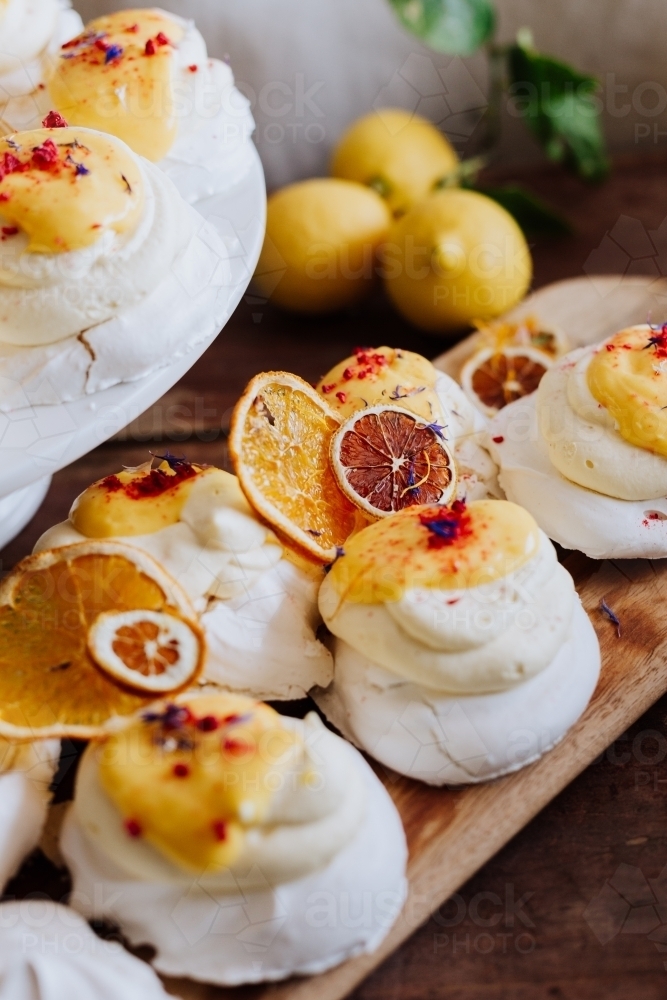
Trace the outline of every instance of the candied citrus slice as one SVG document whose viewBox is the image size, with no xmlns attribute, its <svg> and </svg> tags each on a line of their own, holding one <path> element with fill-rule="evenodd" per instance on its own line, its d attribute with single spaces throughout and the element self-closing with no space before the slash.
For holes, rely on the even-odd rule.
<svg viewBox="0 0 667 1000">
<path fill-rule="evenodd" d="M 475 325 L 482 336 L 483 345 L 499 351 L 506 347 L 531 347 L 546 353 L 552 360 L 568 352 L 570 347 L 567 339 L 560 329 L 547 325 L 536 316 L 531 314 L 516 321 L 503 320 L 492 322 L 476 321 Z"/>
<path fill-rule="evenodd" d="M 190 601 L 177 583 L 146 553 L 129 545 L 108 540 L 93 540 L 40 552 L 21 561 L 0 585 L 0 734 L 17 738 L 72 737 L 90 738 L 115 727 L 156 699 L 156 693 L 136 690 L 98 666 L 88 648 L 89 629 L 102 615 L 130 612 L 169 614 L 186 625 L 196 640 L 198 651 L 195 666 L 184 679 L 173 679 L 170 691 L 181 690 L 196 677 L 203 665 L 205 648 Z"/>
<path fill-rule="evenodd" d="M 530 347 L 506 346 L 499 349 L 485 348 L 475 353 L 462 368 L 460 379 L 464 390 L 471 401 L 488 416 L 492 416 L 508 404 L 535 391 L 542 377 L 552 363 L 550 356 L 543 351 Z"/>
<path fill-rule="evenodd" d="M 143 691 L 165 693 L 188 684 L 197 672 L 200 658 L 200 635 L 189 623 L 167 612 L 136 609 L 122 612 L 102 612 L 91 626 L 88 635 L 88 649 L 95 663 L 117 680 Z"/>
<path fill-rule="evenodd" d="M 241 487 L 253 509 L 281 535 L 322 562 L 330 562 L 356 526 L 356 508 L 342 493 L 330 468 L 329 455 L 331 437 L 340 424 L 340 418 L 308 383 L 288 372 L 260 373 L 249 383 L 232 416 L 229 442 L 230 452 Z"/>
<path fill-rule="evenodd" d="M 400 407 L 378 405 L 361 411 L 349 418 L 333 436 L 331 450 L 331 462 L 340 486 L 347 496 L 364 511 L 376 517 L 386 516 L 411 506 L 428 503 L 447 503 L 453 498 L 456 488 L 456 472 L 454 458 L 445 443 L 439 425 L 427 423 L 413 413 Z"/>
</svg>

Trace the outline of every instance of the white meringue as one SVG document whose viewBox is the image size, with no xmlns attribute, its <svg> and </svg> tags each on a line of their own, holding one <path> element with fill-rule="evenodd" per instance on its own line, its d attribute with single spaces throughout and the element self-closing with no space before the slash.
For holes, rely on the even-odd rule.
<svg viewBox="0 0 667 1000">
<path fill-rule="evenodd" d="M 333 678 L 333 657 L 315 635 L 320 622 L 317 601 L 320 579 L 283 558 L 274 567 L 263 574 L 246 591 L 227 600 L 214 600 L 201 618 L 209 649 L 205 677 L 225 687 L 260 699 L 287 700 L 303 698 L 314 685 L 326 686 Z"/>
<path fill-rule="evenodd" d="M 13 744 L 6 740 L 0 740 L 0 888 L 4 887 L 9 879 L 15 875 L 23 861 L 38 844 L 44 825 L 51 796 L 50 785 L 58 765 L 60 742 L 55 740 L 26 744 Z M 0 986 L 0 999 L 3 992 Z"/>
<path fill-rule="evenodd" d="M 69 0 L 7 0 L 0 16 L 0 120 L 4 134 L 35 127 L 41 120 L 38 109 L 45 93 L 45 82 L 62 43 L 78 33 L 82 28 L 82 21 L 78 13 L 72 9 Z"/>
<path fill-rule="evenodd" d="M 602 345 L 595 345 L 570 352 L 545 374 L 535 394 L 540 433 L 547 445 L 549 457 L 555 468 L 571 482 L 610 497 L 628 501 L 658 499 L 667 496 L 667 458 L 634 445 L 624 439 L 617 430 L 616 422 L 607 409 L 595 400 L 588 386 L 587 375 L 591 361 Z"/>
<path fill-rule="evenodd" d="M 185 200 L 191 203 L 228 190 L 242 179 L 250 169 L 253 161 L 251 137 L 255 127 L 248 100 L 234 85 L 234 76 L 230 66 L 219 60 L 208 57 L 204 39 L 191 20 L 185 20 L 169 12 L 169 17 L 183 28 L 184 36 L 177 49 L 174 69 L 180 110 L 178 135 L 172 148 L 159 165 L 172 180 Z M 190 71 L 191 64 L 199 67 L 195 73 Z"/>
<path fill-rule="evenodd" d="M 257 520 L 233 476 L 228 477 L 234 488 L 221 493 L 215 482 L 204 477 L 194 483 L 179 522 L 149 534 L 118 539 L 147 551 L 181 583 L 199 612 L 209 648 L 204 678 L 223 687 L 261 699 L 288 700 L 302 698 L 313 685 L 327 686 L 334 674 L 331 654 L 315 635 L 320 622 L 316 599 L 322 574 L 314 568 L 304 569 L 287 560 L 276 536 Z M 86 538 L 67 520 L 47 530 L 36 543 L 35 551 L 81 542 Z"/>
<path fill-rule="evenodd" d="M 4 343 L 30 348 L 61 341 L 97 326 L 126 311 L 151 296 L 170 274 L 175 263 L 192 241 L 201 226 L 201 220 L 175 193 L 158 168 L 131 153 L 142 176 L 145 194 L 142 216 L 136 229 L 118 234 L 109 228 L 89 247 L 62 253 L 33 253 L 27 251 L 28 236 L 21 231 L 3 245 L 0 260 L 0 340 Z M 109 135 L 108 141 L 129 152 L 118 139 Z M 0 222 L 7 223 L 0 207 Z"/>
<path fill-rule="evenodd" d="M 77 251 L 59 256 L 72 258 L 73 278 L 59 261 L 51 262 L 53 274 L 45 274 L 41 285 L 32 288 L 0 287 L 3 314 L 20 317 L 21 332 L 32 331 L 33 342 L 58 332 L 59 341 L 34 347 L 0 342 L 0 411 L 10 411 L 25 406 L 26 396 L 33 405 L 67 402 L 123 382 L 134 381 L 170 363 L 213 334 L 223 323 L 226 310 L 225 290 L 230 274 L 226 247 L 213 228 L 184 203 L 170 181 L 158 168 L 144 160 L 142 166 L 154 197 L 146 199 L 150 226 L 127 243 L 125 261 L 104 245 L 91 252 Z"/>
<path fill-rule="evenodd" d="M 172 80 L 178 129 L 176 138 L 168 154 L 157 163 L 173 182 L 186 202 L 193 203 L 227 191 L 246 176 L 254 161 L 251 137 L 255 127 L 248 99 L 235 87 L 232 68 L 224 62 L 208 57 L 206 43 L 193 21 L 156 7 L 152 9 L 166 17 L 183 31 L 183 37 L 175 44 L 172 66 Z M 28 127 L 36 127 L 54 103 L 46 90 L 40 92 L 37 111 Z M 71 38 L 81 32 L 78 26 L 67 38 Z"/>
<path fill-rule="evenodd" d="M 329 689 L 312 692 L 312 697 L 334 725 L 351 741 L 393 770 L 433 785 L 458 785 L 489 780 L 518 769 L 534 761 L 558 743 L 583 712 L 595 689 L 600 669 L 599 645 L 592 625 L 577 598 L 570 631 L 548 667 L 514 688 L 500 692 L 480 695 L 450 695 L 399 677 L 378 665 L 340 639 L 334 639 L 335 680 Z"/>
<path fill-rule="evenodd" d="M 302 731 L 308 753 L 319 759 L 318 770 L 325 778 L 313 808 L 302 801 L 303 794 L 286 787 L 279 793 L 273 820 L 274 826 L 249 846 L 244 860 L 230 870 L 192 879 L 147 845 L 131 843 L 130 853 L 108 849 L 115 839 L 114 808 L 108 800 L 102 807 L 101 790 L 86 802 L 94 780 L 94 751 L 88 751 L 75 802 L 64 823 L 61 847 L 74 879 L 72 905 L 86 916 L 116 921 L 132 944 L 149 943 L 158 950 L 152 964 L 161 972 L 224 985 L 282 979 L 292 974 L 316 974 L 354 955 L 375 950 L 398 915 L 405 896 L 406 845 L 400 819 L 385 789 L 355 749 L 324 729 L 315 715 L 304 721 L 283 719 L 285 725 Z M 310 851 L 319 851 L 320 840 L 329 843 L 329 860 L 313 871 Z M 95 812 L 102 820 L 97 835 L 93 829 Z M 283 881 L 290 868 L 293 878 Z"/>
<path fill-rule="evenodd" d="M 320 591 L 319 606 L 326 625 L 333 635 L 334 679 L 330 687 L 310 694 L 334 725 L 360 747 L 400 773 L 436 784 L 482 781 L 521 767 L 554 745 L 582 713 L 593 692 L 600 669 L 600 654 L 596 634 L 578 599 L 570 574 L 558 563 L 554 547 L 527 511 L 505 500 L 483 500 L 442 511 L 435 505 L 411 508 L 368 527 L 348 540 L 345 553 L 335 562 Z"/>
<path fill-rule="evenodd" d="M 77 1000 L 151 1000 L 168 1000 L 168 996 L 157 976 L 147 964 L 131 955 L 119 943 L 98 938 L 82 917 L 72 909 L 46 899 L 26 899 L 21 901 L 0 903 L 0 1000 L 62 1000 L 65 996 Z"/>
<path fill-rule="evenodd" d="M 579 550 L 594 559 L 619 558 L 661 558 L 667 555 L 667 498 L 644 501 L 620 500 L 578 485 L 563 476 L 550 461 L 547 445 L 539 432 L 536 408 L 537 398 L 533 395 L 506 406 L 494 419 L 489 430 L 489 449 L 500 468 L 499 481 L 508 498 L 529 510 L 546 534 L 565 548 Z"/>
<path fill-rule="evenodd" d="M 575 598 L 571 575 L 558 563 L 554 549 L 545 534 L 540 532 L 539 547 L 522 568 L 492 583 L 455 590 L 440 590 L 433 588 L 409 588 L 398 600 L 382 604 L 365 604 L 342 600 L 328 577 L 322 585 L 319 598 L 320 609 L 328 629 L 367 658 L 400 678 L 449 694 L 480 694 L 505 690 L 521 684 L 545 668 L 553 660 L 569 633 Z"/>
<path fill-rule="evenodd" d="M 444 431 L 445 439 L 452 448 L 456 460 L 458 477 L 457 492 L 458 498 L 469 501 L 491 497 L 502 498 L 503 494 L 498 482 L 498 470 L 485 445 L 486 420 L 473 405 L 453 378 L 443 372 L 438 372 L 435 387 L 436 393 L 446 415 L 447 425 Z"/>
</svg>

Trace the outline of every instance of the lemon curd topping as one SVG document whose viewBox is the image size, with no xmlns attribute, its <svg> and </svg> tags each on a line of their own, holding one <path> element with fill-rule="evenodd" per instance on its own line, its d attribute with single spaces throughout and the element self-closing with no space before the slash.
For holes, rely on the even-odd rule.
<svg viewBox="0 0 667 1000">
<path fill-rule="evenodd" d="M 667 457 L 667 324 L 660 328 L 637 327 L 622 331 L 604 343 L 591 360 L 587 373 L 588 387 L 595 400 L 608 410 L 616 421 L 620 435 L 627 441 L 635 446 Z"/>
<path fill-rule="evenodd" d="M 408 590 L 415 588 L 451 590 L 468 589 L 503 578 L 518 570 L 536 554 L 539 546 L 539 530 L 532 516 L 524 509 L 508 501 L 482 500 L 465 505 L 458 501 L 450 508 L 432 505 L 412 507 L 374 523 L 347 540 L 344 553 L 332 566 L 329 578 L 342 600 L 366 605 L 399 601 Z"/>
<path fill-rule="evenodd" d="M 384 346 L 377 348 L 356 348 L 353 356 L 339 363 L 322 378 L 317 387 L 335 409 L 346 417 L 365 407 L 385 403 L 395 403 L 432 422 L 441 415 L 441 408 L 435 389 L 437 371 L 427 359 L 416 353 Z"/>
<path fill-rule="evenodd" d="M 216 871 L 231 865 L 242 852 L 247 829 L 265 823 L 275 791 L 283 784 L 286 769 L 294 763 L 294 752 L 303 746 L 299 736 L 283 728 L 280 717 L 271 707 L 242 696 L 220 694 L 195 697 L 145 713 L 142 719 L 105 741 L 99 757 L 99 782 L 121 814 L 128 837 L 145 839 L 176 865 L 190 872 Z"/>
<path fill-rule="evenodd" d="M 34 253 L 58 253 L 82 249 L 96 242 L 107 229 L 122 233 L 134 229 L 139 221 L 144 205 L 144 186 L 140 169 L 131 154 L 107 136 L 77 128 L 44 128 L 14 134 L 0 139 L 0 214 L 10 225 L 3 226 L 3 235 L 12 236 L 20 228 L 29 238 L 27 250 Z"/>
<path fill-rule="evenodd" d="M 177 124 L 172 66 L 175 48 L 183 36 L 183 29 L 159 10 L 137 9 L 113 13 L 91 21 L 82 34 L 62 46 L 60 57 L 48 84 L 49 93 L 54 105 L 69 122 L 112 133 L 122 139 L 136 152 L 153 161 L 161 160 L 169 151 L 177 136 Z"/>
<path fill-rule="evenodd" d="M 136 536 L 150 534 L 178 522 L 195 481 L 205 476 L 218 478 L 221 489 L 226 489 L 228 474 L 216 468 L 195 465 L 171 457 L 153 470 L 150 463 L 135 470 L 125 470 L 98 481 L 89 487 L 76 499 L 70 512 L 70 520 L 77 531 L 89 538 L 106 538 Z"/>
</svg>

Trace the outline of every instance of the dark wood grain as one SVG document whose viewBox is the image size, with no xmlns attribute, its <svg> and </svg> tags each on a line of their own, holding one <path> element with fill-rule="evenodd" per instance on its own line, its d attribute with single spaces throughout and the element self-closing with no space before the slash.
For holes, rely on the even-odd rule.
<svg viewBox="0 0 667 1000">
<path fill-rule="evenodd" d="M 667 768 L 666 699 L 662 699 L 593 763 L 395 953 L 354 992 L 355 1000 L 506 1000 L 626 1000 L 635 996 L 650 1000 L 667 995 L 667 891 L 642 879 L 657 879 L 667 862 Z M 92 480 L 164 448 L 218 464 L 226 463 L 225 435 L 232 406 L 248 378 L 260 369 L 288 369 L 312 381 L 357 344 L 395 344 L 435 356 L 448 346 L 445 340 L 423 336 L 397 317 L 379 294 L 352 313 L 320 319 L 298 319 L 279 313 L 252 295 L 247 296 L 219 339 L 175 388 L 117 439 L 102 446 L 56 475 L 46 502 L 33 521 L 1 555 L 3 570 L 25 555 L 44 528 L 65 516 L 74 496 Z M 607 184 L 590 188 L 552 168 L 527 175 L 524 183 L 567 213 L 575 229 L 573 236 L 534 242 L 535 286 L 590 270 L 667 274 L 667 240 L 658 231 L 667 214 L 667 157 L 621 163 Z M 640 615 L 625 611 L 623 642 L 616 647 L 621 669 L 629 652 L 649 654 L 656 644 L 658 624 L 664 616 L 665 596 L 657 587 L 648 587 Z M 580 580 L 595 571 L 589 562 L 574 556 L 570 566 Z M 635 906 L 631 909 L 617 890 L 620 886 Z M 257 991 L 243 990 L 238 995 L 251 1000 Z"/>
</svg>

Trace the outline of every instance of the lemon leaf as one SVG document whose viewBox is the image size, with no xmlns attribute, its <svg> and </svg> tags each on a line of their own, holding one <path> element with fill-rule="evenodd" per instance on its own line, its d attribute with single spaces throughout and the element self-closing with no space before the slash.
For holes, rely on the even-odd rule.
<svg viewBox="0 0 667 1000">
<path fill-rule="evenodd" d="M 495 28 L 495 11 L 489 0 L 389 0 L 396 14 L 405 28 L 434 50 L 451 54 L 470 55 L 490 38 Z"/>
<path fill-rule="evenodd" d="M 567 219 L 547 203 L 518 185 L 513 184 L 496 187 L 476 186 L 475 189 L 500 204 L 512 215 L 526 235 L 562 235 L 571 234 L 572 228 Z"/>
<path fill-rule="evenodd" d="M 523 30 L 508 51 L 509 93 L 517 108 L 551 160 L 571 166 L 582 177 L 589 180 L 599 180 L 607 174 L 609 166 L 600 120 L 600 104 L 596 93 L 600 83 L 593 77 L 579 72 L 567 64 L 541 54 L 534 49 L 529 33 Z"/>
</svg>

